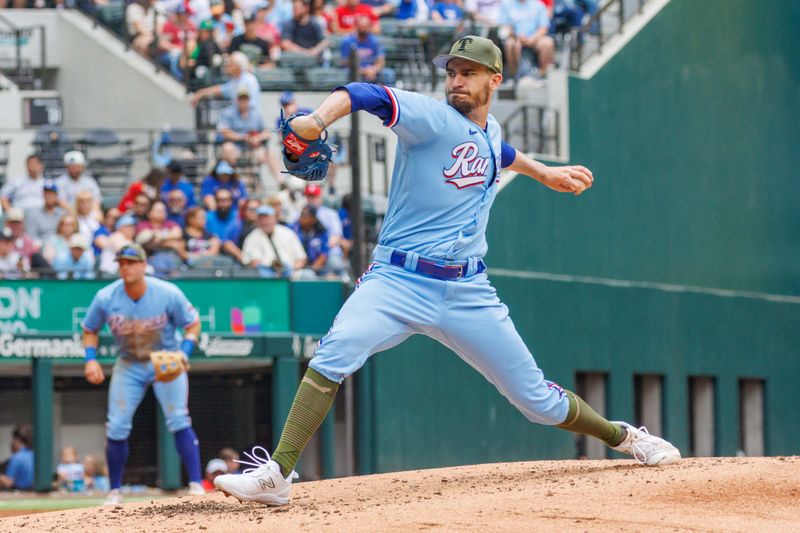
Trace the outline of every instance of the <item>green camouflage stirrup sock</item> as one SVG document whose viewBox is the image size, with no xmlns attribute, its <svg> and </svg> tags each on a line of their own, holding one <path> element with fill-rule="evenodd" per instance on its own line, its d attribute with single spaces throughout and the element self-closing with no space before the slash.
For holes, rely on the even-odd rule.
<svg viewBox="0 0 800 533">
<path fill-rule="evenodd" d="M 339 384 L 329 380 L 309 367 L 302 380 L 292 405 L 278 445 L 271 458 L 280 465 L 282 474 L 286 477 L 291 473 L 295 466 L 301 453 L 323 421 L 333 403 Z"/>
<path fill-rule="evenodd" d="M 569 410 L 565 422 L 555 426 L 573 432 L 593 436 L 603 441 L 610 447 L 614 447 L 620 444 L 624 439 L 626 435 L 626 431 L 619 425 L 613 424 L 598 414 L 580 397 L 572 391 L 565 390 L 569 399 Z"/>
</svg>

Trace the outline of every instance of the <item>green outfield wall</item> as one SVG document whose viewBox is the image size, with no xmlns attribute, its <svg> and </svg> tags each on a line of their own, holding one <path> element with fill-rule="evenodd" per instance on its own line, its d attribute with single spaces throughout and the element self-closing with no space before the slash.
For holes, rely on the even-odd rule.
<svg viewBox="0 0 800 533">
<path fill-rule="evenodd" d="M 714 379 L 714 454 L 733 455 L 741 446 L 742 413 L 740 379 L 763 379 L 764 452 L 772 455 L 800 453 L 800 413 L 790 407 L 800 401 L 795 383 L 800 375 L 800 217 L 798 213 L 800 140 L 800 3 L 793 1 L 673 0 L 590 80 L 570 78 L 570 158 L 593 169 L 597 183 L 588 193 L 578 198 L 554 193 L 520 176 L 497 197 L 489 229 L 489 273 L 522 336 L 549 377 L 571 388 L 579 371 L 607 374 L 607 411 L 611 418 L 635 420 L 634 375 L 661 375 L 664 433 L 686 452 L 690 449 L 689 378 L 703 375 Z M 563 431 L 531 425 L 459 357 L 432 341 L 418 337 L 372 360 L 363 378 L 371 385 L 364 423 L 369 429 L 360 433 L 362 471 L 369 472 L 481 462 L 576 457 L 575 439 Z"/>
</svg>

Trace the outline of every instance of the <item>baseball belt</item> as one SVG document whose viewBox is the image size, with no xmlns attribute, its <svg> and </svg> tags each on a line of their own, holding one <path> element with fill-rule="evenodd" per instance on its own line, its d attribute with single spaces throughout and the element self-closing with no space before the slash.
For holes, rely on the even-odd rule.
<svg viewBox="0 0 800 533">
<path fill-rule="evenodd" d="M 390 262 L 392 265 L 399 266 L 409 271 L 421 274 L 441 280 L 454 280 L 466 277 L 468 270 L 469 262 L 450 264 L 444 264 L 419 257 L 414 268 L 406 268 L 406 261 L 407 253 L 399 250 L 395 250 L 391 252 Z M 486 265 L 482 260 L 478 260 L 477 267 L 475 274 L 481 273 L 486 270 Z"/>
</svg>

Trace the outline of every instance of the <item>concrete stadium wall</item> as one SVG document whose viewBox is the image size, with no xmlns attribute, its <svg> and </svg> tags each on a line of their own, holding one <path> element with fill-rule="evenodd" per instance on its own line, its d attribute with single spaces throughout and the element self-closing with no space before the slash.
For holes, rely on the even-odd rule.
<svg viewBox="0 0 800 533">
<path fill-rule="evenodd" d="M 800 225 L 796 207 L 800 184 L 796 177 L 800 106 L 799 4 L 788 0 L 768 3 L 674 0 L 591 80 L 570 80 L 570 159 L 592 168 L 598 181 L 591 191 L 578 198 L 556 194 L 519 176 L 497 198 L 489 231 L 489 273 L 520 331 L 549 377 L 571 388 L 579 371 L 605 373 L 609 418 L 633 420 L 636 415 L 634 375 L 661 375 L 664 433 L 686 452 L 691 452 L 688 381 L 694 375 L 714 378 L 714 454 L 735 455 L 742 444 L 741 426 L 750 422 L 740 406 L 740 379 L 764 379 L 764 451 L 768 454 L 800 453 L 800 415 L 787 407 L 799 400 L 791 379 L 800 374 L 797 352 L 800 311 L 798 264 Z M 454 355 L 430 340 L 414 339 L 372 360 L 364 376 L 373 386 L 369 405 L 361 440 L 362 472 L 481 462 L 577 456 L 570 434 L 528 424 L 502 397 Z"/>
</svg>

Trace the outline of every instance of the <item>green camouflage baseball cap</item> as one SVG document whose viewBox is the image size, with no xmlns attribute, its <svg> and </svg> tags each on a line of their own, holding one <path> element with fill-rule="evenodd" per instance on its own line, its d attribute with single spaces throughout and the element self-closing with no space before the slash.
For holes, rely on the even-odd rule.
<svg viewBox="0 0 800 533">
<path fill-rule="evenodd" d="M 473 35 L 469 35 L 457 40 L 452 46 L 449 54 L 444 54 L 436 56 L 433 60 L 434 65 L 445 70 L 449 61 L 456 58 L 461 58 L 473 61 L 483 65 L 496 73 L 502 73 L 502 54 L 499 48 L 489 39 Z"/>
<path fill-rule="evenodd" d="M 146 262 L 146 253 L 142 246 L 136 243 L 131 242 L 126 244 L 116 253 L 116 260 L 119 261 L 121 259 Z"/>
</svg>

